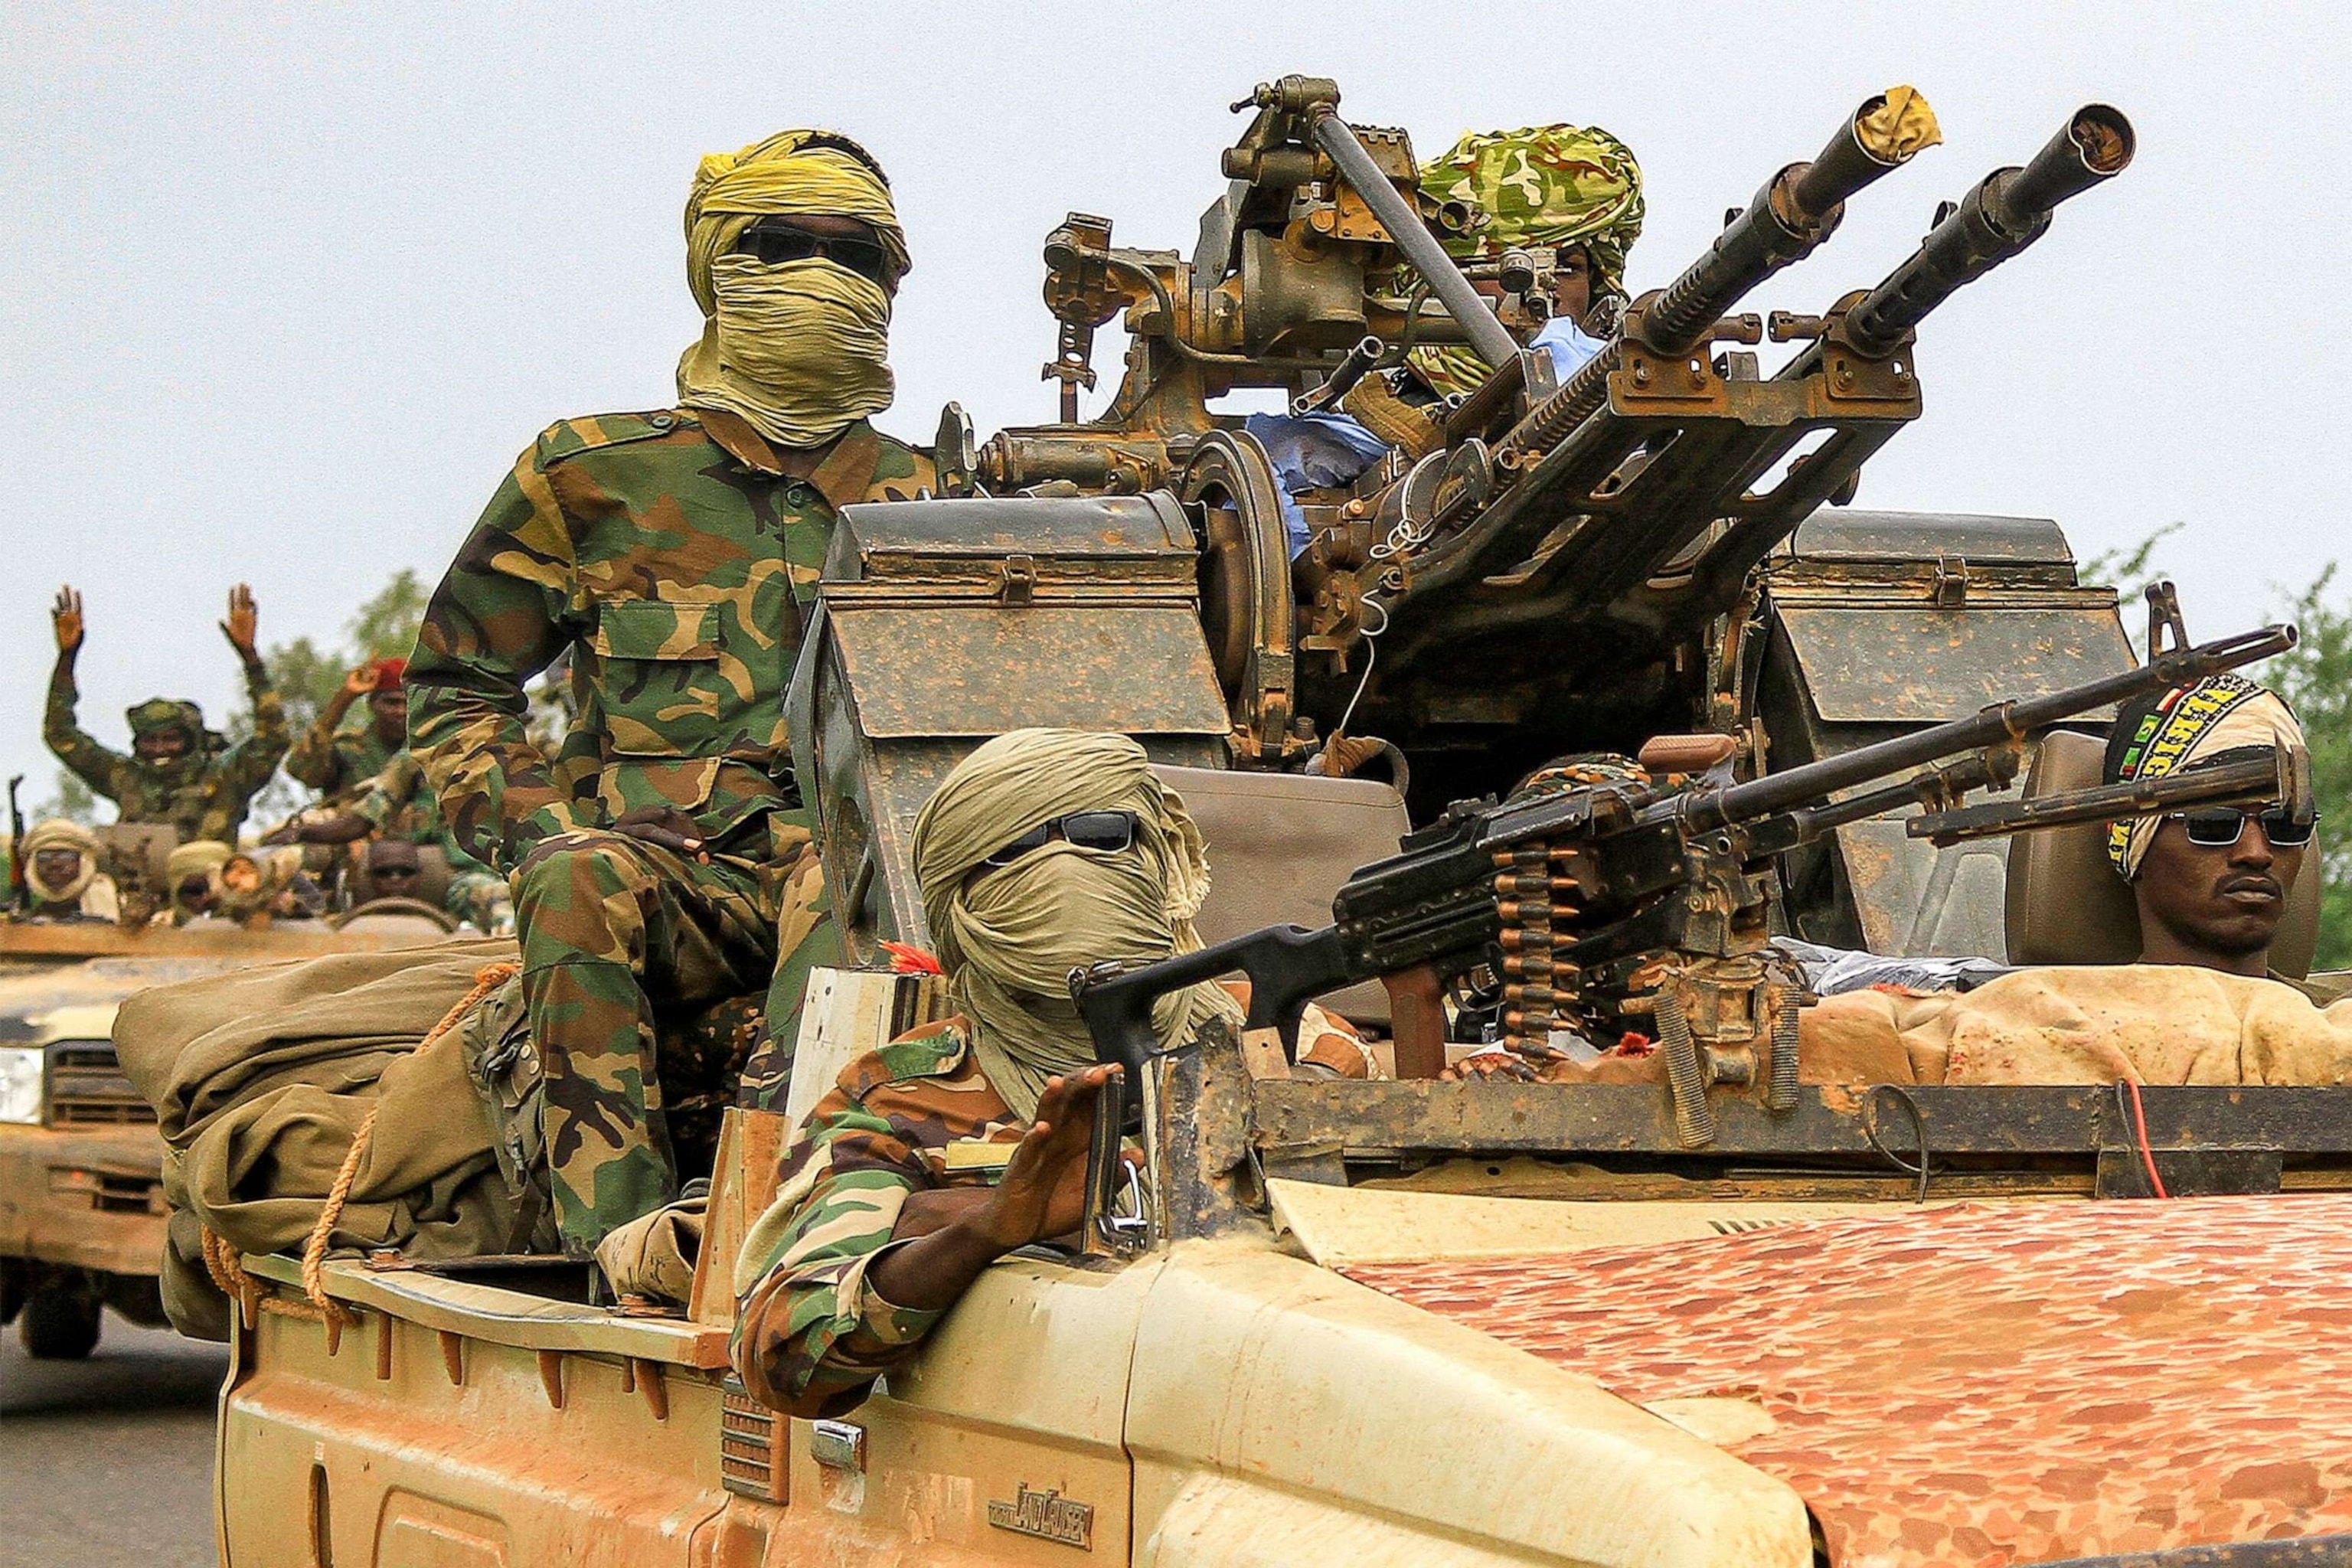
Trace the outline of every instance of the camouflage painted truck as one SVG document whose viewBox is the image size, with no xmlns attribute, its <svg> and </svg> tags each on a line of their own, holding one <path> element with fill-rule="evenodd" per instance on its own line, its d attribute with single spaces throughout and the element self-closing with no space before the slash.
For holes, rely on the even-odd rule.
<svg viewBox="0 0 2352 1568">
<path fill-rule="evenodd" d="M 177 928 L 26 920 L 0 911 L 0 1326 L 15 1322 L 28 1355 L 77 1360 L 96 1348 L 108 1306 L 133 1322 L 160 1327 L 165 1322 L 156 1286 L 167 1212 L 162 1194 L 163 1152 L 153 1110 L 121 1073 L 110 1035 L 116 1005 L 139 989 L 245 965 L 435 939 L 444 928 L 379 907 L 354 921 L 285 923 L 258 931 L 215 920 Z M 155 880 L 164 846 L 150 829 L 100 829 L 107 863 L 124 884 Z"/>
<path fill-rule="evenodd" d="M 2342 1089 L 1811 1083 L 1782 1068 L 1796 995 L 1765 954 L 1774 930 L 2034 963 L 2120 963 L 2137 951 L 2128 900 L 2074 826 L 1990 851 L 1956 797 L 2026 771 L 1999 812 L 2082 811 L 2086 733 L 2042 722 L 2137 677 L 2112 592 L 2082 584 L 2052 523 L 1817 509 L 1918 405 L 1910 330 L 1940 296 L 2042 232 L 2053 204 L 2128 158 L 2121 116 L 2086 110 L 2031 165 L 1995 173 L 1885 285 L 1838 301 L 1775 377 L 1707 347 L 1740 291 L 1818 242 L 1877 163 L 1847 122 L 1821 159 L 1783 171 L 1696 268 L 1632 306 L 1590 385 L 1504 345 L 1486 388 L 1441 414 L 1440 445 L 1339 496 L 1297 496 L 1314 542 L 1293 561 L 1263 452 L 1207 402 L 1239 384 L 1312 388 L 1363 336 L 1484 332 L 1433 261 L 1402 245 L 1417 187 L 1403 135 L 1348 128 L 1328 82 L 1266 87 L 1192 254 L 1116 251 L 1075 217 L 1048 247 L 1066 353 L 1122 308 L 1135 342 L 1110 414 L 972 442 L 950 415 L 939 453 L 957 495 L 844 513 L 793 689 L 793 751 L 824 805 L 823 852 L 854 965 L 815 982 L 785 1116 L 732 1112 L 688 1306 L 677 1314 L 593 1305 L 584 1271 L 549 1258 L 331 1260 L 308 1285 L 295 1259 L 257 1257 L 218 1420 L 218 1521 L 226 1564 L 1303 1563 L 2301 1563 L 2352 1561 L 2352 1379 L 2339 1364 L 2352 1123 Z M 779 1144 L 842 1060 L 924 1016 L 923 984 L 880 973 L 879 942 L 926 940 L 907 847 L 917 805 L 981 738 L 1029 723 L 1123 730 L 1169 770 L 1212 842 L 1211 957 L 1257 975 L 1259 1016 L 1163 1056 L 1124 1045 L 1138 999 L 1192 970 L 1097 973 L 1080 990 L 1108 1057 L 1128 1060 L 1142 1180 L 1098 1151 L 1087 1226 L 990 1268 L 910 1363 L 835 1419 L 784 1417 L 746 1400 L 727 1370 L 736 1244 L 773 1191 Z M 1435 1078 L 1433 1068 L 1540 1005 L 1574 1019 L 1649 1018 L 1667 1077 L 1578 1085 Z M 1397 1068 L 1386 1082 L 1293 1079 L 1278 1045 L 1285 1005 L 1331 987 Z M 1643 783 L 1558 797 L 1550 816 L 1444 803 L 1502 795 L 1533 761 L 1671 735 Z M 1555 996 L 1504 986 L 1539 903 L 1556 932 L 1614 931 L 1606 954 L 1562 954 Z M 1318 738 L 1359 717 L 1408 764 L 1385 781 L 1304 770 Z M 1579 907 L 1495 888 L 1495 854 L 1530 850 L 1578 889 Z M 1873 819 L 1829 781 L 1900 794 L 1919 815 Z M 1810 429 L 1830 435 L 1773 492 L 1750 487 Z M 2283 972 L 2311 952 L 2307 887 L 2273 956 Z M 1396 300 L 1400 250 L 1446 309 Z M 2005 700 L 1966 740 L 1918 736 Z M 2159 1184 L 2199 1202 L 2121 1202 Z"/>
</svg>

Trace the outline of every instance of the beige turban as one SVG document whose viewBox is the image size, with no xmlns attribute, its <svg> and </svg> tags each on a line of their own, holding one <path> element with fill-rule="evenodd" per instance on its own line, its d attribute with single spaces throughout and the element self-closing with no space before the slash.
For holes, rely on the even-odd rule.
<svg viewBox="0 0 2352 1568">
<path fill-rule="evenodd" d="M 2221 758 L 2225 752 L 2252 749 L 2271 752 L 2281 741 L 2297 751 L 2305 747 L 2305 736 L 2292 710 L 2277 694 L 2236 674 L 2225 673 L 2164 692 L 2150 707 L 2125 710 L 2108 749 L 2105 772 L 2108 783 L 2152 782 Z M 2110 858 L 2124 878 L 2134 878 L 2164 818 L 2146 816 L 2110 824 L 2107 845 Z"/>
<path fill-rule="evenodd" d="M 42 903 L 67 904 L 78 901 L 98 876 L 98 845 L 95 836 L 86 827 L 64 818 L 46 819 L 26 833 L 18 852 L 28 886 Z M 37 858 L 42 851 L 71 850 L 80 857 L 76 873 L 63 884 L 52 884 L 41 879 Z"/>
<path fill-rule="evenodd" d="M 950 773 L 916 820 L 911 854 L 934 944 L 950 977 L 950 996 L 973 1026 L 973 1048 L 991 1084 L 1022 1119 L 1030 1119 L 1049 1077 L 1077 1071 L 1095 1061 L 1094 1047 L 1066 989 L 1069 971 L 1108 959 L 1148 962 L 1199 949 L 1192 921 L 1209 889 L 1203 838 L 1178 796 L 1152 773 L 1141 746 L 1119 734 L 1033 729 L 1013 731 L 983 744 Z M 984 858 L 1028 831 L 1071 812 L 1128 810 L 1138 819 L 1134 843 L 1124 852 L 1102 852 L 1055 839 L 1001 868 L 982 867 Z M 1161 999 L 1154 1016 L 1162 1044 L 1180 1045 L 1211 1016 L 1238 1023 L 1241 1010 L 1220 987 L 1203 984 Z"/>
</svg>

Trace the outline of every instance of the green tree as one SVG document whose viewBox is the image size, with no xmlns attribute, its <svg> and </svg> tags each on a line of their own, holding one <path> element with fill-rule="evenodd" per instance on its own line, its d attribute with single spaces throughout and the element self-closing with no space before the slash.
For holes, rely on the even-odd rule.
<svg viewBox="0 0 2352 1568">
<path fill-rule="evenodd" d="M 413 569 L 402 568 L 374 595 L 359 605 L 338 645 L 323 647 L 306 635 L 265 648 L 264 658 L 285 705 L 290 731 L 299 739 L 331 700 L 350 669 L 377 658 L 406 656 L 413 647 L 429 593 Z M 304 805 L 306 791 L 281 772 L 255 798 L 250 817 L 257 826 L 273 824 Z M 234 741 L 251 732 L 251 710 L 241 707 L 229 720 L 227 731 Z M 369 721 L 366 706 L 356 705 L 345 721 L 347 726 Z"/>
<path fill-rule="evenodd" d="M 57 793 L 52 796 L 28 807 L 26 813 L 27 826 L 52 818 L 62 818 L 88 826 L 97 826 L 100 820 L 98 797 L 78 775 L 60 767 L 55 776 Z"/>
<path fill-rule="evenodd" d="M 2322 817 L 2315 843 L 2323 889 L 2315 970 L 2352 969 L 2352 596 L 2337 587 L 2337 565 L 2330 564 L 2294 602 L 2287 616 L 2300 630 L 2298 646 L 2264 667 L 2263 676 L 2296 710 L 2310 746 L 2315 790 Z"/>
</svg>

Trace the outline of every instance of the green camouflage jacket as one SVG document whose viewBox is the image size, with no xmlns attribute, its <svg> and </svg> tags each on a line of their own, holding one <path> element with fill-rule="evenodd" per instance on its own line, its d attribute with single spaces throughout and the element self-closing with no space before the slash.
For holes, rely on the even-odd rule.
<svg viewBox="0 0 2352 1568">
<path fill-rule="evenodd" d="M 60 761 L 97 794 L 116 802 L 122 823 L 173 823 L 184 842 L 205 838 L 234 844 L 252 797 L 267 784 L 288 748 L 289 733 L 281 700 L 258 660 L 246 666 L 247 692 L 255 724 L 248 738 L 228 746 L 206 731 L 206 744 L 171 763 L 152 764 L 104 746 L 78 726 L 75 711 L 79 695 L 70 659 L 60 658 L 54 671 L 47 696 L 43 738 Z"/>
<path fill-rule="evenodd" d="M 754 1399 L 802 1415 L 838 1414 L 861 1401 L 874 1381 L 913 1352 L 943 1312 L 900 1308 L 877 1295 L 866 1280 L 870 1266 L 887 1246 L 907 1196 L 917 1191 L 993 1184 L 1003 1164 L 961 1154 L 950 1169 L 949 1146 L 1002 1144 L 1005 1161 L 1024 1130 L 968 1051 L 966 1021 L 958 1016 L 919 1027 L 853 1062 L 812 1110 L 784 1158 L 778 1194 L 745 1239 L 735 1275 L 740 1296 L 731 1356 Z"/>
<path fill-rule="evenodd" d="M 442 847 L 454 870 L 483 870 L 483 864 L 458 846 L 444 823 L 435 794 L 426 786 L 423 766 L 413 752 L 404 750 L 394 753 L 382 771 L 366 782 L 350 809 L 383 836 Z"/>
<path fill-rule="evenodd" d="M 296 781 L 320 793 L 328 800 L 353 797 L 392 761 L 395 749 L 386 747 L 375 733 L 373 719 L 362 704 L 361 723 L 340 730 L 327 722 L 323 713 L 295 743 L 285 758 L 285 771 Z"/>
<path fill-rule="evenodd" d="M 796 805 L 782 710 L 799 634 L 840 506 L 861 500 L 909 499 L 936 482 L 929 459 L 859 422 L 826 448 L 776 449 L 731 414 L 670 410 L 572 419 L 554 425 L 518 460 L 433 596 L 409 668 L 410 739 L 457 841 L 477 857 L 509 873 L 538 841 L 555 832 L 599 826 L 633 807 L 667 805 L 690 814 L 713 841 L 756 816 Z M 530 743 L 524 684 L 569 648 L 576 717 L 553 757 Z"/>
</svg>

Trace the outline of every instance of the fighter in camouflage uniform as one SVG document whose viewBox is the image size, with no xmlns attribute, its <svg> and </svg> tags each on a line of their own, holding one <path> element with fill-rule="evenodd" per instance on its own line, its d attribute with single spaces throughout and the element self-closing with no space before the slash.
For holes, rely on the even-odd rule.
<svg viewBox="0 0 2352 1568">
<path fill-rule="evenodd" d="M 58 654 L 49 687 L 43 738 L 62 763 L 99 795 L 116 802 L 123 823 L 170 823 L 184 841 L 215 840 L 234 845 L 253 795 L 266 784 L 288 748 L 289 735 L 281 701 L 256 649 L 257 611 L 249 587 L 240 584 L 229 594 L 228 618 L 220 625 L 243 664 L 255 722 L 251 735 L 233 746 L 205 726 L 200 708 L 191 702 L 154 698 L 128 710 L 134 754 L 127 756 L 105 747 L 78 726 L 75 711 L 79 694 L 73 671 L 86 631 L 80 595 L 70 587 L 61 590 L 52 611 Z"/>
<path fill-rule="evenodd" d="M 374 659 L 349 673 L 336 693 L 287 754 L 284 769 L 291 778 L 320 792 L 322 804 L 340 805 L 352 801 L 405 746 L 406 715 L 404 658 Z M 368 722 L 348 729 L 341 723 L 352 704 L 362 696 L 369 701 Z"/>
<path fill-rule="evenodd" d="M 1554 308 L 1605 338 L 1615 310 L 1596 316 L 1593 306 L 1606 300 L 1622 307 L 1627 253 L 1640 233 L 1645 212 L 1641 172 L 1632 151 L 1604 129 L 1560 124 L 1464 135 L 1450 150 L 1419 169 L 1422 192 L 1437 202 L 1461 202 L 1472 217 L 1466 231 L 1444 237 L 1446 251 L 1462 261 L 1493 260 L 1513 247 L 1549 247 L 1559 251 Z M 1422 382 L 1439 394 L 1466 393 L 1485 381 L 1485 363 L 1464 345 L 1416 348 L 1409 361 Z"/>
<path fill-rule="evenodd" d="M 912 860 L 957 1016 L 914 1030 L 852 1063 L 810 1112 L 783 1162 L 782 1186 L 739 1253 L 733 1363 L 755 1398 L 801 1415 L 835 1415 L 858 1403 L 875 1379 L 908 1355 L 986 1263 L 1018 1247 L 1075 1230 L 1091 1124 L 1091 1095 L 1112 1069 L 1099 1067 L 1065 989 L 1069 969 L 1106 957 L 1144 961 L 1200 946 L 1191 920 L 1208 887 L 1205 847 L 1179 798 L 1152 774 L 1143 750 L 1123 735 L 1023 730 L 987 742 L 950 773 L 917 821 Z M 1367 1077 L 1370 1057 L 1346 1023 L 1310 1006 L 1299 1031 L 1308 1069 L 1328 1076 Z M 1239 1021 L 1240 995 L 1201 985 L 1164 1003 L 1159 1030 L 1172 1044 L 1211 1016 Z M 1129 817 L 1124 849 L 1076 843 L 1071 814 Z"/>
<path fill-rule="evenodd" d="M 812 821 L 789 756 L 782 701 L 838 508 L 865 500 L 906 499 L 936 482 L 928 462 L 866 422 L 891 401 L 887 318 L 908 257 L 883 174 L 861 147 L 834 134 L 797 130 L 701 163 L 686 209 L 689 285 L 706 317 L 703 337 L 680 361 L 678 408 L 560 422 L 520 458 L 434 595 L 409 668 L 410 738 L 458 844 L 510 879 L 523 952 L 525 1000 L 545 1066 L 544 1133 L 565 1248 L 583 1257 L 607 1231 L 669 1200 L 675 1180 L 653 1050 L 655 1011 L 773 986 L 769 1014 L 779 1032 L 791 1028 L 809 966 L 834 952 Z M 577 716 L 552 757 L 529 740 L 525 683 L 568 649 Z"/>
</svg>

